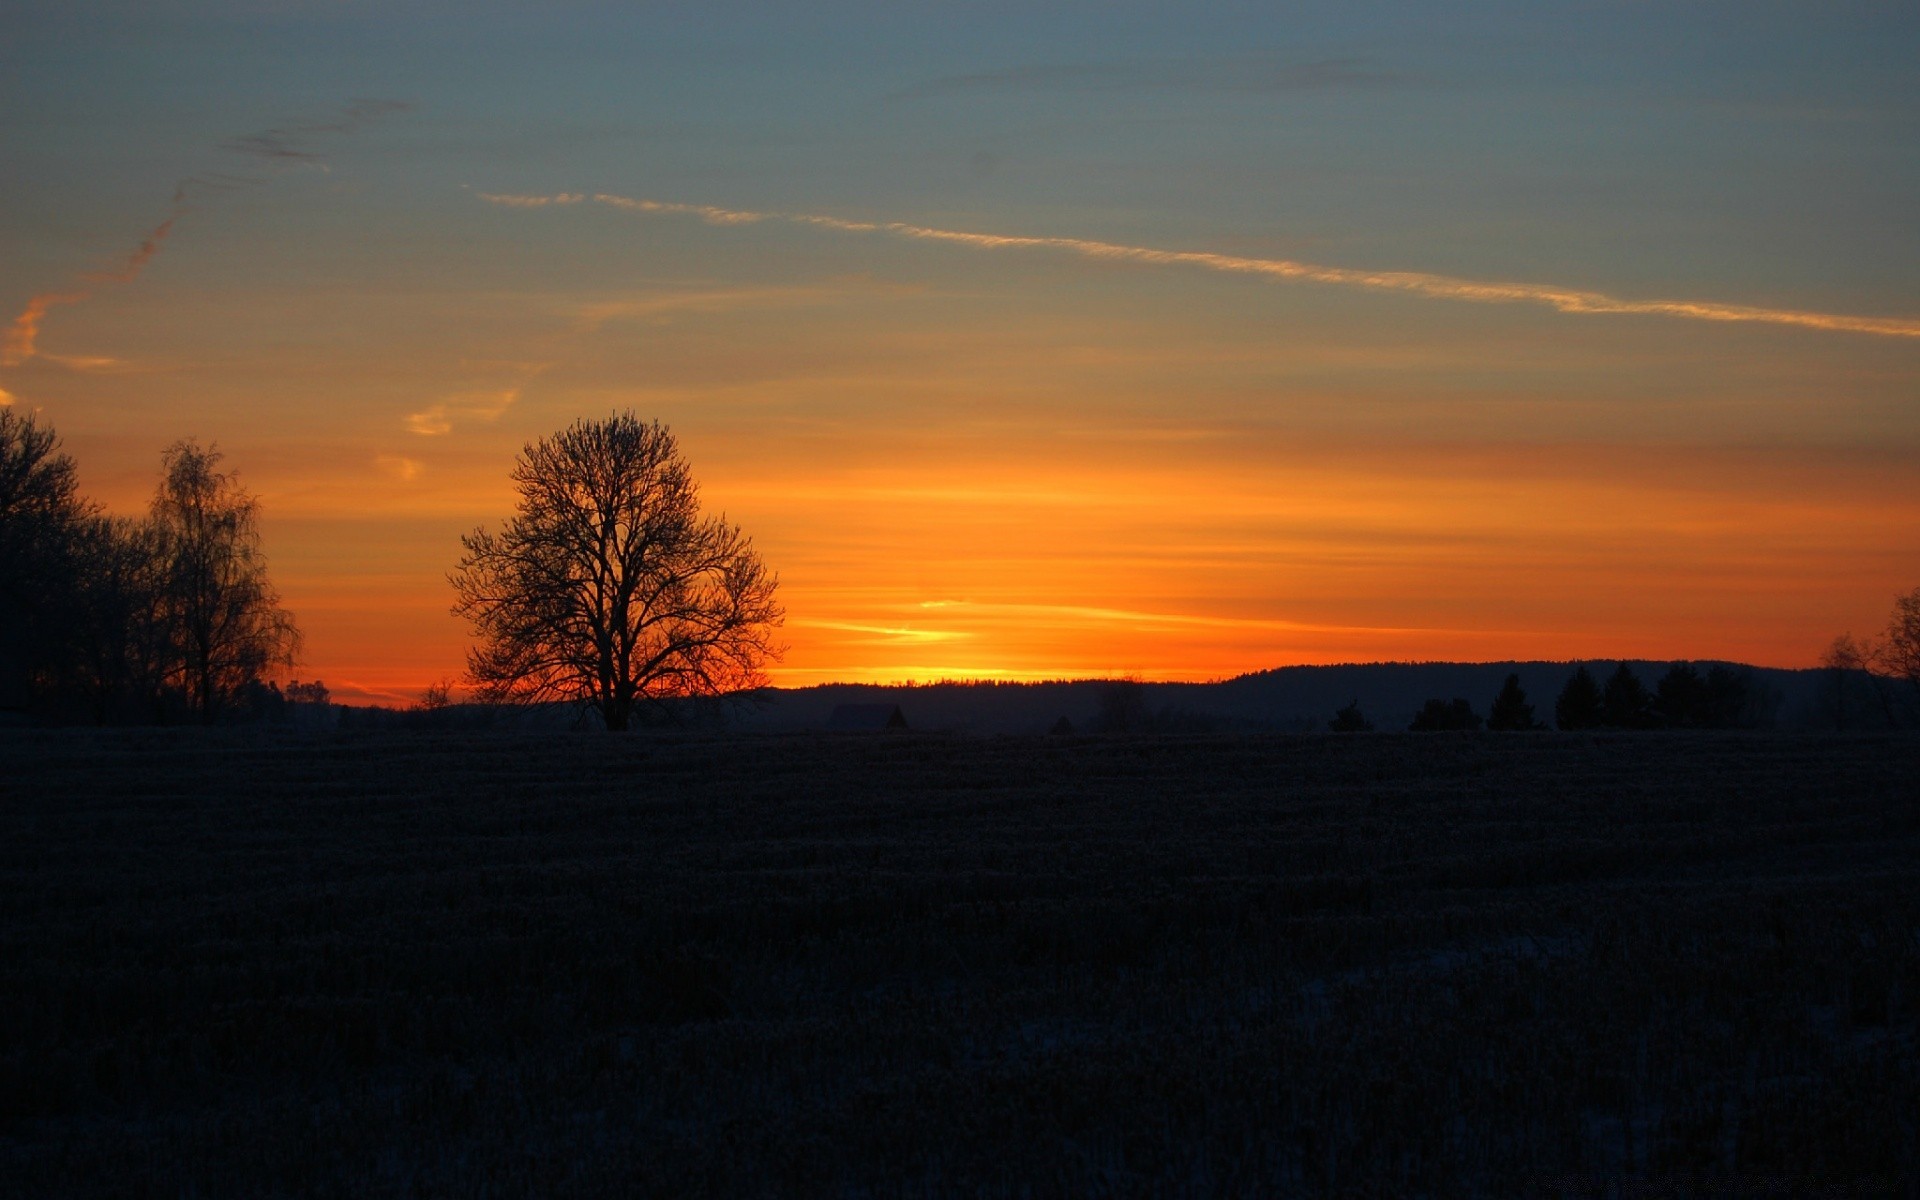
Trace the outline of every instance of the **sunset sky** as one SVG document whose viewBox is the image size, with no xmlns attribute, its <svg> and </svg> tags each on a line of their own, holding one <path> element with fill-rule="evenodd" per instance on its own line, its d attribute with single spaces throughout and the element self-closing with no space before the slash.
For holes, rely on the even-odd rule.
<svg viewBox="0 0 1920 1200">
<path fill-rule="evenodd" d="M 0 402 L 41 414 L 79 464 L 82 488 L 116 512 L 142 511 L 170 441 L 215 441 L 260 501 L 271 574 L 307 637 L 299 678 L 324 678 L 340 699 L 401 701 L 462 668 L 468 632 L 448 611 L 459 534 L 512 511 L 508 470 L 523 443 L 623 408 L 672 427 L 711 508 L 742 526 L 781 578 L 789 649 L 775 682 L 1116 675 L 1199 680 L 1292 663 L 1634 656 L 1810 666 L 1836 633 L 1877 631 L 1895 594 L 1920 584 L 1920 6 L 1888 3 L 1294 4 L 876 4 L 66 3 L 9 0 L 0 31 Z"/>
</svg>

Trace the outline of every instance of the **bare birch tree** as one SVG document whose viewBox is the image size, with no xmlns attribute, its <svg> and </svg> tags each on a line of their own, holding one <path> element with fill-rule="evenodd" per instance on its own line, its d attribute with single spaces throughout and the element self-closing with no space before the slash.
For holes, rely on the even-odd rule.
<svg viewBox="0 0 1920 1200">
<path fill-rule="evenodd" d="M 164 569 L 161 603 L 175 658 L 169 673 L 203 721 L 211 722 L 221 707 L 276 666 L 292 666 L 301 640 L 290 613 L 279 607 L 279 596 L 268 581 L 257 525 L 258 504 L 232 474 L 217 470 L 222 454 L 188 440 L 175 443 L 165 451 L 162 480 L 151 507 L 152 534 Z"/>
</svg>

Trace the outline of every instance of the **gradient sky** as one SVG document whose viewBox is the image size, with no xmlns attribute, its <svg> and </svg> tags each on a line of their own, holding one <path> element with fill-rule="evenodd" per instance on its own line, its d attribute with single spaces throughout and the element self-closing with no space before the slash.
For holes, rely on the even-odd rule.
<svg viewBox="0 0 1920 1200">
<path fill-rule="evenodd" d="M 781 577 L 790 649 L 776 681 L 1109 675 L 1201 679 L 1296 662 L 1675 656 L 1809 666 L 1833 635 L 1883 625 L 1894 594 L 1920 584 L 1920 9 L 1909 3 L 1304 4 L 1158 5 L 707 4 L 8 3 L 0 26 L 0 401 L 40 412 L 78 461 L 84 489 L 118 512 L 142 510 L 169 441 L 216 441 L 262 502 L 271 573 L 307 636 L 301 669 L 345 698 L 401 700 L 462 669 L 466 629 L 447 613 L 460 533 L 511 512 L 507 470 L 524 442 L 623 407 L 673 428 L 712 508 L 742 525 Z"/>
</svg>

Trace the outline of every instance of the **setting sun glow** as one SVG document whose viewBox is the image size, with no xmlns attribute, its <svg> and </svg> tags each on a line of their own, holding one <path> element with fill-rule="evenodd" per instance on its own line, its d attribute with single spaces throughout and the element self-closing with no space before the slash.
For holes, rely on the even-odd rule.
<svg viewBox="0 0 1920 1200">
<path fill-rule="evenodd" d="M 448 611 L 460 535 L 512 512 L 508 472 L 519 448 L 574 421 L 628 409 L 673 429 L 711 510 L 740 525 L 781 580 L 786 652 L 776 683 L 1114 676 L 1202 680 L 1293 663 L 1639 657 L 1809 666 L 1834 634 L 1874 629 L 1892 596 L 1920 579 L 1920 275 L 1911 72 L 1863 32 L 1843 78 L 1691 33 L 1683 17 L 1632 10 L 1633 36 L 1539 13 L 1534 41 L 1639 64 L 1632 90 L 1578 81 L 1540 50 L 1489 57 L 1489 30 L 1417 29 L 1369 42 L 1329 13 L 1250 31 L 1127 10 L 1092 47 L 1035 16 L 1024 33 L 915 34 L 823 13 L 836 51 L 801 57 L 785 17 L 752 27 L 594 9 L 539 24 L 482 18 L 425 71 L 399 49 L 427 26 L 342 11 L 306 31 L 238 10 L 221 18 L 262 38 L 318 38 L 290 76 L 239 69 L 191 100 L 163 84 L 220 58 L 205 22 L 140 15 L 143 52 L 119 74 L 90 50 L 95 32 L 50 14 L 30 22 L 8 91 L 10 178 L 0 222 L 0 403 L 40 414 L 79 464 L 82 489 L 116 513 L 143 509 L 168 442 L 214 441 L 259 500 L 272 577 L 306 635 L 299 677 L 325 679 L 341 699 L 401 703 L 462 670 L 468 633 Z M 520 54 L 570 63 L 558 94 L 520 82 Z M 1672 61 L 1633 56 L 1658 25 Z"/>
</svg>

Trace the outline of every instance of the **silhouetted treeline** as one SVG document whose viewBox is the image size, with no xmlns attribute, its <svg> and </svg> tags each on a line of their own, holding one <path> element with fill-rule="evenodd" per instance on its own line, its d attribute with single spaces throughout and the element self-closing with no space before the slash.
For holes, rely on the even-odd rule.
<svg viewBox="0 0 1920 1200">
<path fill-rule="evenodd" d="M 1576 669 L 1555 701 L 1555 724 L 1562 730 L 1599 729 L 1729 729 L 1766 727 L 1772 725 L 1779 700 L 1746 669 L 1713 663 L 1704 673 L 1688 662 L 1674 662 L 1650 692 L 1629 665 L 1620 663 L 1602 686 L 1584 664 Z"/>
<path fill-rule="evenodd" d="M 147 516 L 138 519 L 108 516 L 78 492 L 73 460 L 60 452 L 54 431 L 8 409 L 0 411 L 0 712 L 42 720 L 109 722 L 228 721 L 281 715 L 288 701 L 266 676 L 293 662 L 300 636 L 268 580 L 257 527 L 257 503 L 220 464 L 220 452 L 184 439 L 163 452 L 162 475 Z"/>
<path fill-rule="evenodd" d="M 752 731 L 793 732 L 824 728 L 835 706 L 848 703 L 898 703 L 914 730 L 996 734 L 1043 734 L 1066 719 L 1073 729 L 1085 734 L 1126 731 L 1154 733 L 1306 733 L 1327 730 L 1335 711 L 1355 700 L 1362 720 L 1384 730 L 1404 730 L 1429 699 L 1466 697 L 1488 730 L 1553 729 L 1555 700 L 1577 662 L 1516 661 L 1492 663 L 1386 663 L 1283 667 L 1205 683 L 1111 680 L 993 681 L 898 684 L 841 683 L 766 690 L 764 705 L 735 714 L 734 727 Z M 1831 729 L 1830 705 L 1823 700 L 1827 672 L 1696 661 L 1687 665 L 1704 677 L 1718 665 L 1748 683 L 1746 707 L 1736 724 L 1744 728 Z M 1657 682 L 1673 664 L 1634 660 L 1628 664 L 1641 680 Z M 1585 663 L 1598 686 L 1620 663 Z"/>
<path fill-rule="evenodd" d="M 469 731 L 490 728 L 511 722 L 515 729 L 540 728 L 540 722 L 527 719 L 521 709 L 504 710 L 496 705 L 449 705 L 442 706 L 415 705 L 405 708 L 381 706 L 339 706 L 335 722 L 336 728 L 360 730 Z M 549 722 L 562 729 L 571 722 Z"/>
<path fill-rule="evenodd" d="M 1673 663 L 1650 693 L 1630 665 L 1621 662 L 1602 685 L 1585 665 L 1578 665 L 1555 700 L 1555 725 L 1562 730 L 1604 729 L 1717 729 L 1754 728 L 1770 725 L 1778 702 L 1747 670 L 1714 663 L 1703 673 L 1691 663 Z M 1428 699 L 1408 728 L 1415 732 L 1474 731 L 1484 726 L 1490 731 L 1525 731 L 1549 728 L 1537 719 L 1516 674 L 1509 674 L 1500 692 L 1493 698 L 1489 716 L 1484 722 L 1466 698 Z"/>
<path fill-rule="evenodd" d="M 1098 733 L 1203 733 L 1216 731 L 1220 723 L 1212 716 L 1177 705 L 1166 705 L 1156 709 L 1148 705 L 1144 686 L 1135 679 L 1120 679 L 1107 684 L 1101 692 L 1099 710 L 1091 725 L 1092 731 Z M 990 683 L 976 686 L 994 686 Z"/>
<path fill-rule="evenodd" d="M 1456 698 L 1449 703 L 1436 698 L 1428 700 L 1409 726 L 1410 731 L 1419 732 L 1450 731 L 1472 731 L 1480 729 L 1484 722 L 1472 709 L 1470 702 L 1464 698 Z"/>
</svg>

